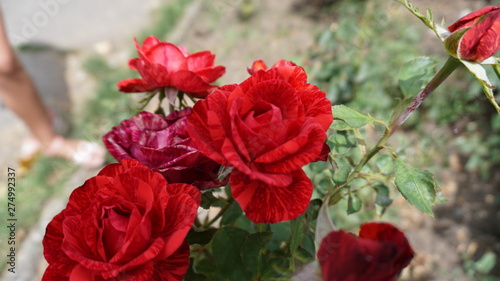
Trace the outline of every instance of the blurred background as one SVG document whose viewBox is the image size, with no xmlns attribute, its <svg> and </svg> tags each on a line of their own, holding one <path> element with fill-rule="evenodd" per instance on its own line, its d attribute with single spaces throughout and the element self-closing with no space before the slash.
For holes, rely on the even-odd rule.
<svg viewBox="0 0 500 281">
<path fill-rule="evenodd" d="M 387 120 L 401 93 L 398 86 L 398 71 L 405 61 L 428 55 L 438 68 L 445 62 L 447 55 L 437 37 L 399 3 L 389 0 L 296 0 L 276 1 L 254 0 L 181 0 L 109 1 L 47 0 L 32 1 L 0 0 L 11 41 L 39 89 L 46 103 L 58 118 L 57 130 L 68 136 L 100 142 L 100 137 L 114 126 L 135 114 L 141 95 L 126 95 L 118 92 L 115 85 L 119 80 L 137 76 L 127 68 L 128 59 L 137 56 L 133 43 L 134 36 L 141 42 L 148 34 L 182 45 L 190 52 L 209 50 L 216 54 L 216 64 L 226 66 L 227 73 L 219 80 L 219 84 L 238 83 L 249 76 L 246 70 L 254 60 L 261 59 L 271 66 L 278 59 L 291 60 L 305 68 L 311 81 L 325 91 L 333 104 L 345 104 L 363 113 Z M 480 87 L 464 69 L 460 69 L 423 103 L 422 107 L 407 122 L 402 130 L 392 138 L 391 144 L 412 166 L 427 169 L 435 173 L 443 194 L 449 200 L 435 206 L 435 219 L 421 213 L 407 203 L 398 193 L 391 191 L 392 204 L 383 216 L 376 216 L 373 202 L 369 202 L 357 213 L 346 216 L 344 208 L 333 218 L 338 226 L 349 230 L 372 218 L 393 222 L 405 231 L 418 255 L 403 275 L 401 280 L 500 280 L 500 268 L 497 256 L 500 250 L 500 119 L 481 91 Z M 2 105 L 0 109 L 1 171 L 11 167 L 18 171 L 16 196 L 18 276 L 5 272 L 8 231 L 4 227 L 0 231 L 0 268 L 4 273 L 1 280 L 39 280 L 45 266 L 41 250 L 41 242 L 47 222 L 63 208 L 69 193 L 98 171 L 80 168 L 64 160 L 37 157 L 33 163 L 19 163 L 21 142 L 29 135 L 23 123 Z M 428 7 L 432 9 L 436 22 L 449 25 L 463 15 L 486 5 L 500 5 L 499 0 L 414 0 L 413 4 L 423 11 Z M 7 200 L 2 187 L 0 200 L 2 223 Z M 367 127 L 364 132 L 376 141 L 378 133 Z M 494 85 L 500 86 L 500 82 L 491 71 L 490 77 Z M 0 174 L 0 183 L 5 186 L 7 172 Z"/>
</svg>

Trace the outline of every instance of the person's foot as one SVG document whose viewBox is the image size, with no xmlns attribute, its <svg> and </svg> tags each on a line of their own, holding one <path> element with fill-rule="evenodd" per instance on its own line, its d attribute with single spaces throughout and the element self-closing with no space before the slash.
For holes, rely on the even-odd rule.
<svg viewBox="0 0 500 281">
<path fill-rule="evenodd" d="M 105 158 L 105 150 L 100 146 L 96 143 L 83 140 L 70 139 L 66 139 L 60 136 L 56 136 L 47 149 L 43 151 L 45 155 L 53 157 L 58 157 L 67 159 L 78 165 L 90 168 L 95 168 L 100 166 L 104 164 Z"/>
</svg>

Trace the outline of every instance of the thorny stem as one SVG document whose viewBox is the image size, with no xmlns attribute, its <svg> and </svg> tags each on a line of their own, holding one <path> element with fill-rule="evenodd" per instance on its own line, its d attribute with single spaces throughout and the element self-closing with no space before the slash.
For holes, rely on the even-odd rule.
<svg viewBox="0 0 500 281">
<path fill-rule="evenodd" d="M 404 111 L 393 119 L 389 127 L 385 130 L 384 134 L 378 142 L 361 160 L 347 179 L 346 183 L 342 187 L 346 185 L 356 178 L 364 166 L 368 163 L 371 158 L 384 148 L 387 141 L 394 132 L 399 129 L 408 118 L 433 91 L 461 64 L 459 60 L 450 56 L 443 67 L 438 72 L 427 85 L 411 102 L 404 110 Z"/>
</svg>

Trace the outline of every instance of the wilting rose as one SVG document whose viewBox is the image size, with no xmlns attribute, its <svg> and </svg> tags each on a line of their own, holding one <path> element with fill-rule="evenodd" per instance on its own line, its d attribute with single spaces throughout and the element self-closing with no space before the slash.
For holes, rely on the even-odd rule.
<svg viewBox="0 0 500 281">
<path fill-rule="evenodd" d="M 189 265 L 189 247 L 185 238 L 195 219 L 201 200 L 201 195 L 197 188 L 186 184 L 168 184 L 161 175 L 152 171 L 135 160 L 127 159 L 118 164 L 108 165 L 96 176 L 88 180 L 81 186 L 74 190 L 65 209 L 52 220 L 47 227 L 43 241 L 44 255 L 49 264 L 43 276 L 43 280 L 182 280 Z"/>
<path fill-rule="evenodd" d="M 488 6 L 471 13 L 463 17 L 453 24 L 448 27 L 448 30 L 453 33 L 445 40 L 445 44 L 449 52 L 453 55 L 461 59 L 477 62 L 481 62 L 495 54 L 500 48 L 500 7 L 496 6 Z"/>
<path fill-rule="evenodd" d="M 266 71 L 270 69 L 268 67 L 263 60 L 256 60 L 252 65 L 252 67 L 247 69 L 248 73 L 252 75 L 256 73 L 257 71 L 262 70 Z M 290 61 L 284 60 L 279 60 L 270 68 L 287 67 L 294 67 L 297 65 L 296 64 Z"/>
<path fill-rule="evenodd" d="M 318 159 L 322 150 L 327 131 L 333 119 L 330 102 L 325 98 L 325 94 L 315 86 L 307 83 L 307 75 L 301 67 L 281 67 L 259 71 L 239 85 L 230 85 L 217 89 L 204 100 L 198 101 L 193 108 L 193 112 L 188 118 L 188 130 L 199 149 L 206 155 L 220 164 L 234 167 L 230 177 L 230 184 L 233 196 L 239 203 L 249 219 L 255 222 L 272 223 L 293 219 L 304 212 L 308 205 L 312 192 L 312 183 L 300 167 Z"/>
<path fill-rule="evenodd" d="M 324 238 L 320 246 L 317 256 L 322 272 L 323 280 L 328 281 L 396 281 L 403 269 L 408 266 L 414 255 L 413 251 L 403 232 L 402 232 L 392 225 L 387 223 L 366 223 L 361 226 L 359 237 L 343 231 L 333 231 Z"/>
<path fill-rule="evenodd" d="M 136 40 L 135 42 L 139 57 L 130 60 L 129 65 L 131 69 L 138 71 L 143 79 L 128 79 L 120 81 L 117 86 L 121 92 L 146 92 L 158 89 L 165 89 L 168 96 L 171 92 L 175 93 L 179 90 L 197 98 L 204 98 L 218 86 L 210 85 L 225 73 L 225 67 L 221 66 L 214 66 L 215 55 L 208 51 L 203 51 L 190 54 L 181 46 L 177 46 L 167 42 L 162 42 L 154 36 L 150 36 L 146 38 L 141 47 Z"/>
<path fill-rule="evenodd" d="M 220 165 L 202 154 L 195 146 L 187 131 L 186 116 L 191 113 L 191 107 L 180 111 L 175 111 L 166 117 L 148 112 L 142 112 L 128 120 L 123 121 L 109 132 L 103 136 L 103 141 L 108 150 L 118 161 L 130 158 L 137 160 L 151 169 L 162 174 L 169 183 L 186 183 L 196 186 L 201 189 L 217 188 L 223 184 L 217 179 Z"/>
</svg>

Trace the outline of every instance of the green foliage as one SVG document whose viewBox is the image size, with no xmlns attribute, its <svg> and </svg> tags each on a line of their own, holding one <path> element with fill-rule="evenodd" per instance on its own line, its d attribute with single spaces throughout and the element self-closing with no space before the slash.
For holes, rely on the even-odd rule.
<svg viewBox="0 0 500 281">
<path fill-rule="evenodd" d="M 399 159 L 396 159 L 396 176 L 395 183 L 402 195 L 413 205 L 423 212 L 433 216 L 432 205 L 434 204 L 436 197 L 436 184 L 431 173 L 425 170 L 408 167 L 406 164 Z"/>
<path fill-rule="evenodd" d="M 401 68 L 399 74 L 399 85 L 404 99 L 409 100 L 413 99 L 431 80 L 435 73 L 435 69 L 436 61 L 433 60 L 427 57 L 419 57 L 419 58 L 406 62 Z"/>
</svg>

